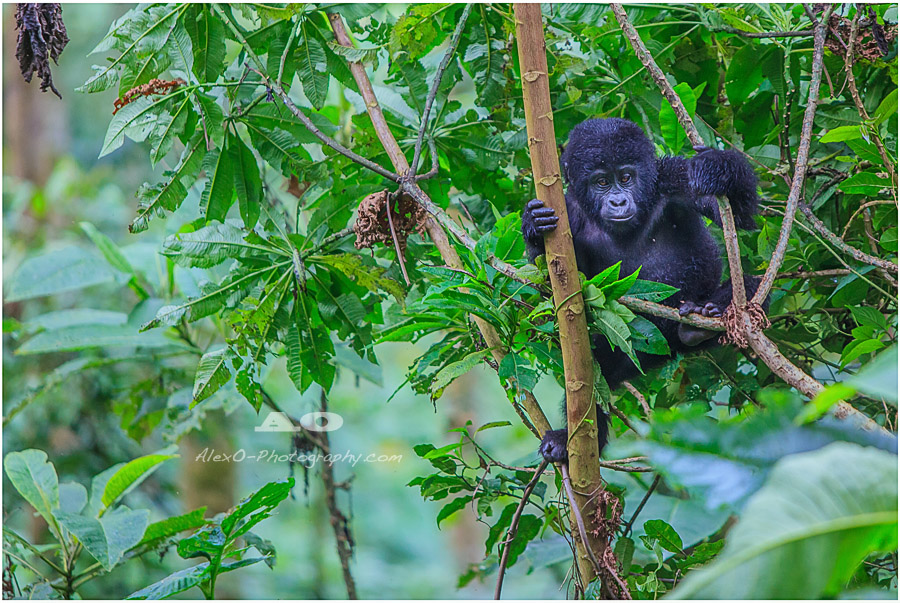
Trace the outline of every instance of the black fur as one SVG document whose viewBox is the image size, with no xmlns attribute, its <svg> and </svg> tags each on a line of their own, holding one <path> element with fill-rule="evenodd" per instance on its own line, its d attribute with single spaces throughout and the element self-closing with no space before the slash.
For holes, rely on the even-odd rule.
<svg viewBox="0 0 900 603">
<path fill-rule="evenodd" d="M 756 227 L 752 216 L 757 212 L 756 176 L 746 160 L 738 153 L 698 147 L 694 158 L 656 157 L 652 143 L 637 125 L 622 118 L 586 120 L 573 129 L 561 160 L 568 188 L 565 200 L 579 269 L 589 278 L 621 260 L 621 275 L 628 275 L 641 266 L 640 278 L 676 286 L 680 291 L 662 303 L 680 309 L 682 314 L 695 313 L 719 317 L 731 302 L 731 283 L 722 283 L 722 253 L 700 217 L 704 216 L 720 224 L 716 195 L 728 196 L 738 228 L 749 229 Z M 529 202 L 523 215 L 522 231 L 531 260 L 544 252 L 543 234 L 557 227 L 557 216 L 537 199 Z M 673 354 L 715 344 L 715 333 L 651 316 L 646 316 L 662 331 Z M 604 337 L 596 335 L 592 342 L 595 356 L 611 389 L 640 372 L 622 351 L 613 351 Z M 547 433 L 540 451 L 552 461 L 565 460 L 565 429 Z M 669 357 L 636 353 L 644 369 L 663 364 Z M 744 277 L 748 296 L 754 293 L 760 281 L 754 277 Z"/>
</svg>

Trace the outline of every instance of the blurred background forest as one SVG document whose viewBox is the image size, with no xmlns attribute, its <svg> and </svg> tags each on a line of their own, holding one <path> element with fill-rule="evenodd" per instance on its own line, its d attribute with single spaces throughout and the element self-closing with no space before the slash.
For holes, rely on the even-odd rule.
<svg viewBox="0 0 900 603">
<path fill-rule="evenodd" d="M 163 171 L 150 169 L 147 148 L 132 144 L 97 160 L 117 90 L 90 96 L 73 91 L 88 78 L 94 58 L 86 56 L 129 5 L 87 4 L 63 8 L 70 41 L 53 74 L 63 100 L 24 82 L 15 63 L 12 5 L 3 5 L 4 68 L 3 73 L 3 273 L 10 276 L 25 257 L 76 247 L 96 255 L 95 248 L 79 224 L 88 221 L 145 264 L 136 267 L 152 277 L 160 272 L 157 253 L 164 238 L 194 216 L 199 192 L 170 221 L 156 221 L 149 231 L 136 236 L 127 231 L 133 217 L 134 190 Z M 516 419 L 494 374 L 483 365 L 447 387 L 448 408 L 461 409 L 452 415 L 436 412 L 429 400 L 403 387 L 387 405 L 417 354 L 412 344 L 390 343 L 379 347 L 380 367 L 374 367 L 373 381 L 362 381 L 350 374 L 339 377 L 331 401 L 346 421 L 331 437 L 334 452 L 402 454 L 403 461 L 335 466 L 338 480 L 353 479 L 352 522 L 357 547 L 354 568 L 362 598 L 489 597 L 494 585 L 475 582 L 457 591 L 458 576 L 471 564 L 481 560 L 487 528 L 470 513 L 459 514 L 436 528 L 434 506 L 406 484 L 428 466 L 411 451 L 421 442 L 452 442 L 459 438 L 447 431 L 470 420 L 478 423 L 483 403 L 489 405 L 491 420 Z M 93 475 L 117 463 L 162 448 L 174 434 L 162 429 L 139 443 L 128 434 L 128 425 L 109 409 L 135 406 L 137 415 L 187 402 L 193 375 L 184 375 L 182 392 L 157 392 L 152 385 L 158 369 L 154 364 L 119 365 L 113 370 L 99 368 L 65 380 L 59 387 L 46 387 L 49 374 L 73 354 L 15 355 L 15 340 L 5 333 L 3 357 L 3 397 L 5 409 L 37 393 L 27 410 L 4 426 L 3 452 L 32 448 L 45 449 L 63 478 L 87 483 Z M 204 416 L 202 431 L 190 431 L 180 439 L 178 460 L 166 465 L 137 492 L 137 507 L 162 508 L 168 515 L 206 505 L 211 513 L 225 511 L 262 483 L 286 477 L 292 470 L 285 462 L 197 463 L 192 459 L 208 447 L 227 454 L 243 449 L 291 453 L 290 434 L 255 433 L 266 412 L 258 416 L 233 388 L 193 409 Z M 279 556 L 274 572 L 262 564 L 222 577 L 219 596 L 233 598 L 341 598 L 345 593 L 320 481 L 311 477 L 308 494 L 302 487 L 302 470 L 298 468 L 298 495 L 256 530 L 274 543 Z M 109 312 L 112 320 L 134 307 L 137 296 L 112 282 L 61 295 L 5 304 L 3 317 L 25 323 L 45 313 L 74 308 L 92 308 Z M 131 564 L 89 585 L 83 596 L 102 598 L 150 583 L 185 564 L 173 552 L 163 560 L 147 557 L 152 566 Z M 302 415 L 318 408 L 318 393 L 310 390 L 300 399 L 280 361 L 274 364 L 264 388 L 280 405 Z M 40 539 L 46 525 L 17 501 L 15 490 L 4 488 L 5 520 L 10 527 Z M 557 598 L 564 569 L 543 570 L 549 579 L 536 583 L 508 584 L 509 596 Z M 522 428 L 504 431 L 503 444 L 523 455 L 535 451 L 533 438 Z M 144 405 L 128 398 L 136 380 L 147 383 Z M 561 399 L 561 388 L 546 379 L 547 399 Z M 526 569 L 523 565 L 512 570 L 513 577 Z"/>
<path fill-rule="evenodd" d="M 290 454 L 296 445 L 289 434 L 256 431 L 272 406 L 299 416 L 316 411 L 336 369 L 327 404 L 345 420 L 330 436 L 332 453 L 403 455 L 399 461 L 334 465 L 337 505 L 347 515 L 355 546 L 351 567 L 360 598 L 489 598 L 493 593 L 500 538 L 530 473 L 515 469 L 537 465 L 536 441 L 508 401 L 530 388 L 555 427 L 561 425 L 561 362 L 546 299 L 493 269 L 494 258 L 531 279 L 544 278 L 524 257 L 517 213 L 533 192 L 511 7 L 475 4 L 432 114 L 437 172 L 422 188 L 478 245 L 455 245 L 474 275 L 449 275 L 429 237 L 410 235 L 407 287 L 391 245 L 360 251 L 346 234 L 325 245 L 323 232 L 347 231 L 360 199 L 395 185 L 321 144 L 285 108 L 247 57 L 264 55 L 268 74 L 289 73 L 293 99 L 319 128 L 384 168 L 389 162 L 346 63 L 364 62 L 398 144 L 411 157 L 428 88 L 464 10 L 462 5 L 147 6 L 83 4 L 63 8 L 70 41 L 52 74 L 62 100 L 23 81 L 16 62 L 13 5 L 3 6 L 3 387 L 4 519 L 8 549 L 23 558 L 50 550 L 55 512 L 71 523 L 90 495 L 97 526 L 113 503 L 148 511 L 151 523 L 206 507 L 206 517 L 227 511 L 264 485 L 296 483 L 289 497 L 245 539 L 249 549 L 278 556 L 221 576 L 217 598 L 343 598 L 347 591 L 319 466 L 308 472 L 286 462 L 201 462 L 203 451 Z M 755 354 L 729 346 L 675 359 L 610 397 L 618 411 L 605 457 L 648 465 L 602 472 L 626 512 L 615 525 L 615 554 L 634 597 L 658 598 L 722 551 L 724 534 L 739 534 L 731 551 L 752 551 L 756 535 L 785 535 L 769 527 L 770 512 L 812 497 L 811 507 L 878 516 L 877 526 L 836 542 L 804 531 L 804 551 L 840 551 L 841 559 L 779 547 L 740 585 L 721 572 L 716 584 L 808 596 L 850 588 L 881 596 L 896 596 L 896 280 L 897 8 L 881 5 L 865 14 L 855 67 L 861 99 L 846 84 L 844 51 L 851 24 L 851 5 L 835 5 L 836 31 L 817 47 L 825 65 L 804 197 L 831 239 L 798 214 L 772 293 L 767 336 L 825 392 L 809 405 Z M 759 176 L 762 204 L 756 230 L 740 232 L 742 269 L 760 275 L 772 260 L 797 160 L 813 65 L 812 8 L 796 5 L 631 5 L 627 14 L 686 106 L 705 142 L 745 153 Z M 660 154 L 692 154 L 684 131 L 606 5 L 544 5 L 557 144 L 586 117 L 626 117 L 642 126 Z M 508 570 L 504 598 L 563 598 L 572 591 L 564 508 L 551 477 L 538 485 L 517 545 L 526 550 Z M 318 293 L 342 294 L 309 330 L 332 340 L 335 354 L 290 365 L 301 278 L 285 268 L 271 288 L 258 270 L 255 294 L 165 321 L 165 303 L 189 305 L 248 266 L 272 266 L 309 242 L 320 256 L 304 267 Z M 196 539 L 163 555 L 109 558 L 109 574 L 80 558 L 89 581 L 56 589 L 86 598 L 124 597 L 194 563 Z M 237 163 L 249 154 L 263 212 L 248 217 L 230 178 L 214 193 L 209 158 Z M 504 337 L 508 361 L 492 371 L 470 317 L 483 309 Z M 31 448 L 45 452 L 61 482 L 54 510 L 27 496 L 31 476 L 48 477 L 49 465 Z M 211 231 L 262 254 L 252 257 L 179 244 Z M 154 215 L 144 204 L 190 162 L 182 196 Z M 166 94 L 139 95 L 113 118 L 114 101 L 152 77 L 180 83 Z M 278 286 L 293 321 L 253 314 Z M 140 457 L 151 462 L 118 486 L 105 470 Z M 867 431 L 822 415 L 847 399 Z M 481 446 L 452 447 L 468 424 L 493 428 L 478 435 Z M 359 47 L 335 45 L 334 14 L 340 14 Z M 212 44 L 197 43 L 198 22 L 222 28 Z M 377 275 L 368 286 L 339 273 L 349 266 Z M 223 358 L 240 350 L 221 374 L 203 362 Z M 632 281 L 602 304 L 621 308 Z M 765 31 L 802 29 L 797 35 L 766 37 Z M 810 565 L 783 563 L 776 554 L 794 555 Z M 474 305 L 457 288 L 482 294 Z M 837 489 L 825 469 L 845 476 Z M 132 25 L 114 22 L 131 9 Z M 742 544 L 739 517 L 751 534 Z M 119 39 L 105 42 L 111 24 Z"/>
</svg>

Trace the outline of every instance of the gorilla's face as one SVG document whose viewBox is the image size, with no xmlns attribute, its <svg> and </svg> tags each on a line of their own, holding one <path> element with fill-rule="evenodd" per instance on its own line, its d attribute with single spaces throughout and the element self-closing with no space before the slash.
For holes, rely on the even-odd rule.
<svg viewBox="0 0 900 603">
<path fill-rule="evenodd" d="M 635 193 L 639 188 L 637 166 L 630 164 L 618 166 L 602 167 L 593 171 L 589 177 L 588 195 L 592 198 L 594 207 L 598 208 L 600 218 L 614 228 L 627 227 L 638 215 L 638 206 L 635 200 Z"/>
<path fill-rule="evenodd" d="M 658 170 L 654 147 L 638 126 L 624 119 L 611 118 L 586 120 L 574 128 L 562 158 L 564 173 L 573 197 L 591 219 L 598 222 L 604 230 L 626 237 L 644 224 L 658 197 L 656 190 Z"/>
</svg>

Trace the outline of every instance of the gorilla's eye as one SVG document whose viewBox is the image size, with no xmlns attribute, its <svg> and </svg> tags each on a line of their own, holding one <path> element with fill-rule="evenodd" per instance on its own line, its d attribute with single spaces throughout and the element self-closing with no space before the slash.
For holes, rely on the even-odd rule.
<svg viewBox="0 0 900 603">
<path fill-rule="evenodd" d="M 608 181 L 605 177 L 600 177 L 598 178 L 597 178 L 596 182 L 599 186 L 604 187 L 608 186 L 609 182 Z"/>
<path fill-rule="evenodd" d="M 630 182 L 631 178 L 632 178 L 630 174 L 628 173 L 623 173 L 620 177 L 620 182 L 624 184 Z"/>
</svg>

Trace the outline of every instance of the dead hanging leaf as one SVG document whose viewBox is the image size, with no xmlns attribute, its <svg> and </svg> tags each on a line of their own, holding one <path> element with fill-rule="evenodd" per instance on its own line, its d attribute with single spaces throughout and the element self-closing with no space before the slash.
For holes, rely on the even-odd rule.
<svg viewBox="0 0 900 603">
<path fill-rule="evenodd" d="M 137 98 L 157 94 L 166 94 L 173 91 L 186 83 L 183 79 L 167 80 L 163 80 L 156 78 L 144 84 L 133 88 L 127 91 L 123 98 L 114 100 L 114 109 L 112 114 L 115 115 L 118 110 L 132 102 Z"/>
<path fill-rule="evenodd" d="M 371 248 L 378 242 L 393 248 L 393 238 L 386 211 L 390 194 L 385 190 L 367 195 L 359 205 L 357 220 L 354 225 L 354 231 L 357 236 L 356 249 Z M 392 204 L 391 218 L 401 253 L 405 253 L 408 236 L 414 232 L 422 233 L 425 215 L 424 211 L 410 196 L 402 195 L 398 202 Z"/>
<path fill-rule="evenodd" d="M 21 3 L 16 6 L 15 22 L 18 32 L 16 56 L 20 66 L 20 70 L 26 82 L 30 83 L 36 72 L 41 80 L 40 90 L 44 92 L 49 88 L 57 97 L 62 98 L 53 83 L 49 59 L 58 64 L 58 58 L 69 41 L 63 20 L 61 4 L 55 3 Z"/>
<path fill-rule="evenodd" d="M 732 303 L 727 309 L 722 319 L 726 329 L 725 333 L 719 337 L 719 342 L 723 344 L 733 344 L 742 349 L 748 347 L 749 342 L 744 331 L 743 317 Z M 755 331 L 761 331 L 770 327 L 771 324 L 763 308 L 759 304 L 748 301 L 745 311 L 750 320 L 750 327 Z"/>
</svg>

